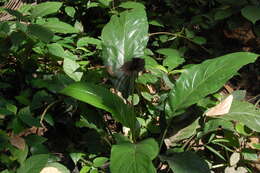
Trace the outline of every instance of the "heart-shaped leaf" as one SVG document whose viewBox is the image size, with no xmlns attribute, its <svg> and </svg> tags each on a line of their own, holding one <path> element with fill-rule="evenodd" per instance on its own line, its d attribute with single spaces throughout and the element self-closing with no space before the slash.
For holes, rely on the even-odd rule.
<svg viewBox="0 0 260 173">
<path fill-rule="evenodd" d="M 41 170 L 47 163 L 49 156 L 48 154 L 37 154 L 39 155 L 34 155 L 27 159 L 22 166 L 18 169 L 17 173 L 39 173 Z"/>
<path fill-rule="evenodd" d="M 159 151 L 159 149 L 158 145 L 154 139 L 146 139 L 137 144 L 134 144 L 127 142 L 112 146 L 111 157 L 111 162 L 110 169 L 112 173 L 156 173 L 156 170 L 153 165 L 152 161 L 157 155 Z"/>
<path fill-rule="evenodd" d="M 260 7 L 254 6 L 248 6 L 244 7 L 241 11 L 242 15 L 247 19 L 253 23 L 254 23 L 255 25 L 256 21 L 260 20 Z"/>
</svg>

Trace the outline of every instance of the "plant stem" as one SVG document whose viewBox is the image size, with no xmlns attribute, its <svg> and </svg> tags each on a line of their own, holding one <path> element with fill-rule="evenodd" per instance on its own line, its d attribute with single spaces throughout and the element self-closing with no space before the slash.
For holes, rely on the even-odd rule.
<svg viewBox="0 0 260 173">
<path fill-rule="evenodd" d="M 195 42 L 191 39 L 181 34 L 177 33 L 163 32 L 154 32 L 156 33 L 151 33 L 150 32 L 149 37 L 152 36 L 156 35 L 160 35 L 164 34 L 165 35 L 171 35 L 171 36 L 183 38 L 193 43 L 194 44 L 195 44 L 199 46 L 205 51 L 209 54 L 211 54 L 210 51 L 203 46 Z"/>
</svg>

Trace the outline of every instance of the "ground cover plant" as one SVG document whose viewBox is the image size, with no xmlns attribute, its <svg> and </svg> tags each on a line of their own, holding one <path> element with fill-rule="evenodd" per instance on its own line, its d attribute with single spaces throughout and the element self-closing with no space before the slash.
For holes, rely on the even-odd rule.
<svg viewBox="0 0 260 173">
<path fill-rule="evenodd" d="M 9 2 L 4 0 L 1 3 L 0 17 L 0 173 L 45 173 L 49 172 L 60 173 L 72 172 L 77 173 L 151 173 L 155 172 L 166 173 L 255 173 L 259 171 L 260 129 L 259 92 L 260 76 L 259 60 L 260 48 L 260 3 L 255 0 L 230 1 L 222 0 L 142 1 L 106 0 L 42 1 L 37 4 L 28 1 L 18 8 L 3 6 Z M 6 15 L 11 16 L 7 21 Z"/>
</svg>

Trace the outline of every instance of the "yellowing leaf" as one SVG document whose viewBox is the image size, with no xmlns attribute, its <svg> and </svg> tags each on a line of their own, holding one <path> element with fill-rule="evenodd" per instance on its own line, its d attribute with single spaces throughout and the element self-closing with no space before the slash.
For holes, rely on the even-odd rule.
<svg viewBox="0 0 260 173">
<path fill-rule="evenodd" d="M 233 100 L 233 95 L 229 95 L 227 98 L 222 101 L 217 105 L 213 107 L 206 112 L 207 117 L 208 116 L 212 116 L 223 115 L 229 113 L 230 108 Z"/>
<path fill-rule="evenodd" d="M 13 136 L 9 139 L 11 144 L 19 149 L 24 150 L 25 148 L 25 144 L 26 144 L 24 139 L 22 137 L 18 136 Z"/>
</svg>

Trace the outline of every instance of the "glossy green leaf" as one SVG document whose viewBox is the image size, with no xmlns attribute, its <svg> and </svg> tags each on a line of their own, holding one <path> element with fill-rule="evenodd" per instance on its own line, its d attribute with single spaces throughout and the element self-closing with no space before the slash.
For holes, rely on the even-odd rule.
<svg viewBox="0 0 260 173">
<path fill-rule="evenodd" d="M 65 73 L 72 79 L 76 81 L 80 81 L 83 75 L 83 72 L 77 71 L 80 67 L 80 66 L 76 61 L 66 58 L 65 57 L 63 64 L 63 68 Z"/>
<path fill-rule="evenodd" d="M 128 143 L 128 142 L 117 144 L 119 145 L 113 145 L 112 147 L 111 156 L 110 161 L 111 159 L 111 163 L 110 167 L 111 173 L 156 173 L 156 170 L 152 162 L 152 160 L 156 157 L 159 152 L 159 148 L 158 145 L 154 139 L 146 139 L 137 144 Z"/>
<path fill-rule="evenodd" d="M 112 93 L 107 89 L 97 85 L 91 83 L 87 83 L 79 82 L 81 83 L 77 83 L 70 85 L 61 92 L 66 95 L 67 95 L 84 102 L 96 107 L 107 111 L 111 113 L 116 120 L 120 122 L 125 126 L 130 128 L 133 129 L 135 128 L 136 120 L 137 122 L 135 113 L 131 107 L 123 102 L 123 100 L 116 95 Z"/>
<path fill-rule="evenodd" d="M 205 123 L 204 126 L 202 134 L 205 135 L 212 132 L 219 130 L 220 128 L 225 130 L 234 131 L 234 127 L 232 122 L 226 120 L 220 119 L 211 119 Z"/>
<path fill-rule="evenodd" d="M 251 129 L 255 131 L 260 132 L 260 109 L 255 107 L 254 105 L 248 102 L 238 101 L 234 100 L 231 106 L 229 113 L 220 117 L 221 118 L 228 120 L 241 122 L 242 123 Z"/>
<path fill-rule="evenodd" d="M 38 127 L 41 126 L 40 121 L 40 120 L 32 116 L 32 114 L 30 110 L 30 107 L 29 106 L 21 109 L 20 110 L 18 114 L 19 119 L 23 121 L 26 124 L 31 127 L 34 126 Z"/>
<path fill-rule="evenodd" d="M 231 77 L 235 75 L 240 68 L 245 65 L 253 62 L 257 59 L 258 55 L 253 53 L 243 52 L 239 52 L 237 53 L 233 53 L 229 54 L 213 59 L 207 60 L 200 64 L 196 65 L 184 70 L 184 71 L 176 82 L 175 86 L 172 89 L 169 94 L 169 103 L 173 112 L 175 112 L 183 109 L 194 104 L 200 100 L 204 97 L 215 92 L 223 86 Z M 169 116 L 175 116 L 174 115 Z"/>
<path fill-rule="evenodd" d="M 83 153 L 71 153 L 69 154 L 75 165 L 76 165 L 79 160 L 84 156 L 86 155 Z"/>
<path fill-rule="evenodd" d="M 241 11 L 241 12 L 243 16 L 254 24 L 256 23 L 256 21 L 260 20 L 260 7 L 256 6 L 248 6 L 244 7 Z"/>
<path fill-rule="evenodd" d="M 42 41 L 47 42 L 47 43 L 51 41 L 54 35 L 54 33 L 50 30 L 47 28 L 37 24 L 32 24 L 28 26 L 28 33 L 32 35 L 37 37 L 38 38 Z"/>
<path fill-rule="evenodd" d="M 139 9 L 144 10 L 145 8 L 145 6 L 143 4 L 135 2 L 127 1 L 129 2 L 125 2 L 121 3 L 119 7 L 121 7 L 127 9 Z"/>
<path fill-rule="evenodd" d="M 58 11 L 62 5 L 62 3 L 60 2 L 43 2 L 45 3 L 41 3 L 35 6 L 34 7 L 31 12 L 32 16 L 35 17 L 41 17 L 51 14 L 58 12 Z"/>
<path fill-rule="evenodd" d="M 158 78 L 154 75 L 150 73 L 145 73 L 141 75 L 137 78 L 136 82 L 139 83 L 146 85 L 146 84 L 151 83 L 153 84 L 154 83 L 158 81 Z"/>
<path fill-rule="evenodd" d="M 149 25 L 157 26 L 160 27 L 164 27 L 164 26 L 160 21 L 156 20 L 151 20 L 150 22 L 149 20 Z"/>
<path fill-rule="evenodd" d="M 66 12 L 68 16 L 73 17 L 74 17 L 76 11 L 74 7 L 68 6 L 66 7 L 65 8 L 65 12 Z"/>
<path fill-rule="evenodd" d="M 105 157 L 98 157 L 94 159 L 93 162 L 93 166 L 96 167 L 102 167 L 109 159 Z"/>
<path fill-rule="evenodd" d="M 38 173 L 44 168 L 47 163 L 49 156 L 48 154 L 40 154 L 38 155 L 34 155 L 27 159 L 22 166 L 18 169 L 17 173 Z"/>
<path fill-rule="evenodd" d="M 242 154 L 244 159 L 247 160 L 254 161 L 258 161 L 259 159 L 259 155 L 258 157 L 257 151 L 253 150 L 254 149 L 245 148 L 243 149 L 242 150 Z"/>
<path fill-rule="evenodd" d="M 50 20 L 52 21 L 48 21 L 41 25 L 49 29 L 55 33 L 61 33 L 65 34 L 72 33 L 78 33 L 79 31 L 79 30 L 67 23 L 61 21 L 55 20 Z"/>
<path fill-rule="evenodd" d="M 98 39 L 90 37 L 84 37 L 80 38 L 77 42 L 77 47 L 88 46 L 88 44 L 91 44 L 99 46 L 101 45 L 101 41 Z"/>
<path fill-rule="evenodd" d="M 140 57 L 144 54 L 144 50 L 147 44 L 148 40 L 148 24 L 147 20 L 146 13 L 143 9 L 139 9 L 125 11 L 117 15 L 113 15 L 110 20 L 108 24 L 106 24 L 102 31 L 102 45 L 103 47 L 102 52 L 103 56 L 103 60 L 106 65 L 111 67 L 112 72 L 117 73 L 119 68 L 127 61 L 131 60 L 135 57 Z"/>
<path fill-rule="evenodd" d="M 50 54 L 58 57 L 63 58 L 65 57 L 65 52 L 63 48 L 60 44 L 56 43 L 51 43 L 53 44 L 49 44 L 47 45 L 48 51 Z"/>
<path fill-rule="evenodd" d="M 47 141 L 47 138 L 44 138 L 44 137 L 32 134 L 25 137 L 26 142 L 29 146 L 33 146 L 41 144 L 46 141 Z"/>
<path fill-rule="evenodd" d="M 27 156 L 29 152 L 28 153 L 29 149 L 27 144 L 26 144 L 24 149 L 23 150 L 15 148 L 16 147 L 10 147 L 9 149 L 12 154 L 14 158 L 16 158 L 19 163 L 22 164 L 23 164 L 26 159 Z"/>
<path fill-rule="evenodd" d="M 193 41 L 198 44 L 201 45 L 205 44 L 207 41 L 205 37 L 195 36 L 196 37 L 192 38 Z"/>
<path fill-rule="evenodd" d="M 110 6 L 109 5 L 112 0 L 98 0 L 99 3 L 106 7 Z"/>
<path fill-rule="evenodd" d="M 161 49 L 157 50 L 158 53 L 166 56 L 166 57 L 163 61 L 163 65 L 168 67 L 169 70 L 172 70 L 177 67 L 185 61 L 183 57 L 181 55 L 179 51 L 175 49 L 168 48 L 166 49 Z"/>
<path fill-rule="evenodd" d="M 170 167 L 174 173 L 210 173 L 210 170 L 207 163 L 196 154 L 191 152 L 184 152 L 180 153 L 175 153 L 171 156 L 160 156 L 161 160 L 166 161 L 167 161 Z"/>
</svg>

